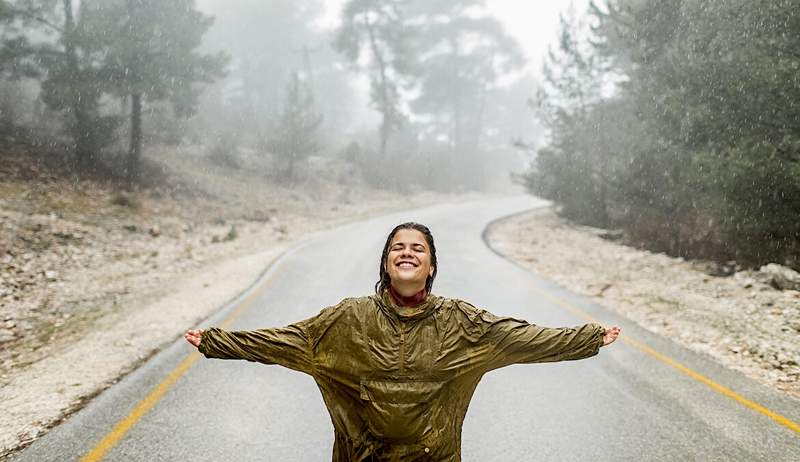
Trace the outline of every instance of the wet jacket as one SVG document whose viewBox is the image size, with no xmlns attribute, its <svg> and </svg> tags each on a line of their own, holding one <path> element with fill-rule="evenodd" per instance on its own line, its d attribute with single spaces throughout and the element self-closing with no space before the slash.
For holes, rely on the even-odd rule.
<svg viewBox="0 0 800 462">
<path fill-rule="evenodd" d="M 414 307 L 398 307 L 386 291 L 381 295 L 346 299 L 311 318 L 285 327 L 233 332 L 215 328 L 205 331 L 198 349 L 208 358 L 239 359 L 283 366 L 312 375 L 318 385 L 331 416 L 335 432 L 333 461 L 459 461 L 462 424 L 473 393 L 483 373 L 511 364 L 583 359 L 597 354 L 602 342 L 603 328 L 595 323 L 573 328 L 545 328 L 512 318 L 496 316 L 460 300 L 428 295 L 424 302 Z"/>
</svg>

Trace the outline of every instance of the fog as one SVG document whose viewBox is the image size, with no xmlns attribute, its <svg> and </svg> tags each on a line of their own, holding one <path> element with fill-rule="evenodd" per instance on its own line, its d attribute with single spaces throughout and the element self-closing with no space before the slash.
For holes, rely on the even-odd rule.
<svg viewBox="0 0 800 462">
<path fill-rule="evenodd" d="M 379 188 L 396 189 L 399 184 L 441 191 L 511 191 L 510 173 L 522 171 L 526 157 L 511 144 L 516 139 L 536 140 L 541 134 L 527 100 L 534 94 L 545 43 L 554 38 L 558 12 L 566 5 L 548 2 L 546 7 L 515 9 L 512 2 L 412 2 L 390 13 L 392 2 L 367 4 L 362 11 L 343 11 L 344 2 L 310 2 L 237 0 L 223 2 L 207 1 L 181 2 L 160 13 L 146 2 L 128 12 L 122 2 L 68 2 L 71 12 L 49 3 L 5 2 L 3 35 L 7 43 L 3 74 L 5 120 L 26 121 L 41 137 L 75 142 L 75 154 L 87 166 L 97 159 L 130 157 L 116 162 L 131 177 L 136 176 L 137 160 L 149 146 L 179 143 L 197 145 L 217 154 L 223 163 L 236 164 L 242 150 L 268 159 L 275 180 L 293 182 L 287 176 L 305 175 L 308 162 L 354 162 L 368 182 Z M 61 76 L 56 76 L 57 63 L 44 63 L 38 55 L 63 46 L 69 56 Z M 141 22 L 140 30 L 115 31 L 111 18 L 119 14 Z M 59 35 L 61 22 L 85 37 L 72 44 Z M 315 141 L 298 147 L 292 136 Z M 530 22 L 517 21 L 521 12 L 531 17 Z M 69 103 L 77 96 L 85 108 Z M 88 82 L 83 74 L 94 73 Z"/>
<path fill-rule="evenodd" d="M 798 266 L 797 192 L 798 88 L 795 2 L 763 3 L 730 2 L 716 6 L 691 1 L 519 2 L 507 0 L 367 1 L 211 0 L 178 2 L 69 0 L 62 2 L 2 2 L 2 53 L 0 57 L 0 102 L 3 138 L 7 144 L 42 146 L 59 153 L 75 172 L 104 170 L 137 185 L 154 151 L 180 147 L 211 163 L 222 177 L 236 170 L 259 172 L 266 182 L 301 191 L 317 180 L 348 188 L 356 183 L 386 191 L 507 192 L 523 190 L 555 201 L 564 217 L 589 225 L 623 229 L 637 242 L 675 255 L 762 263 L 768 260 Z"/>
</svg>

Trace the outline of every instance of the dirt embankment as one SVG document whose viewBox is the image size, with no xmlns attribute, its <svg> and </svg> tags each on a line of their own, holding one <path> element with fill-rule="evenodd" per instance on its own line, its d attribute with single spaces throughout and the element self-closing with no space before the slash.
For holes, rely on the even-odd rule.
<svg viewBox="0 0 800 462">
<path fill-rule="evenodd" d="M 8 155 L 0 169 L 0 416 L 0 459 L 30 442 L 164 345 L 245 289 L 273 259 L 295 241 L 314 232 L 379 213 L 416 207 L 449 199 L 445 196 L 432 194 L 400 195 L 378 190 L 359 182 L 347 165 L 326 165 L 324 171 L 283 185 L 266 176 L 256 158 L 236 169 L 211 164 L 202 151 L 187 148 L 152 150 L 146 160 L 150 174 L 159 177 L 151 185 L 124 192 L 113 181 L 74 181 L 68 176 L 51 175 L 24 155 Z"/>
<path fill-rule="evenodd" d="M 693 262 L 640 250 L 602 238 L 599 231 L 573 225 L 557 216 L 551 209 L 540 209 L 495 224 L 488 233 L 490 244 L 503 255 L 575 292 L 589 296 L 596 302 L 633 320 L 644 328 L 668 337 L 693 350 L 710 356 L 721 363 L 800 400 L 800 290 L 778 290 L 768 283 L 761 271 L 740 271 L 726 278 L 708 275 L 709 263 Z"/>
</svg>

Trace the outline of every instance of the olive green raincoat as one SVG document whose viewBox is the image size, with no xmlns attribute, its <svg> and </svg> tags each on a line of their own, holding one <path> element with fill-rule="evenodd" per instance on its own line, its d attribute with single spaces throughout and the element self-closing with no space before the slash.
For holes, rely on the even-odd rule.
<svg viewBox="0 0 800 462">
<path fill-rule="evenodd" d="M 208 358 L 239 359 L 279 365 L 310 374 L 318 385 L 330 414 L 335 431 L 333 461 L 459 461 L 462 424 L 473 393 L 482 375 L 491 370 L 512 364 L 582 359 L 595 355 L 602 344 L 603 328 L 595 323 L 573 328 L 544 328 L 511 318 L 498 317 L 460 300 L 429 295 L 422 304 L 412 307 L 398 307 L 385 290 L 382 295 L 347 299 L 309 319 L 281 328 L 231 332 L 215 328 L 205 331 L 198 349 Z"/>
</svg>

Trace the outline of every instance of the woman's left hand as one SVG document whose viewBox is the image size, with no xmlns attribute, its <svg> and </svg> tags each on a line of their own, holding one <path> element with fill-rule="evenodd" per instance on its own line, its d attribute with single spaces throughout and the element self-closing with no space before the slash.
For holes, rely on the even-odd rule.
<svg viewBox="0 0 800 462">
<path fill-rule="evenodd" d="M 199 347 L 200 342 L 201 342 L 204 331 L 202 328 L 198 330 L 187 330 L 184 337 L 189 343 L 195 347 Z"/>
<path fill-rule="evenodd" d="M 603 339 L 603 346 L 609 345 L 615 341 L 618 337 L 621 331 L 619 327 L 614 326 L 614 327 L 605 329 Z"/>
</svg>

